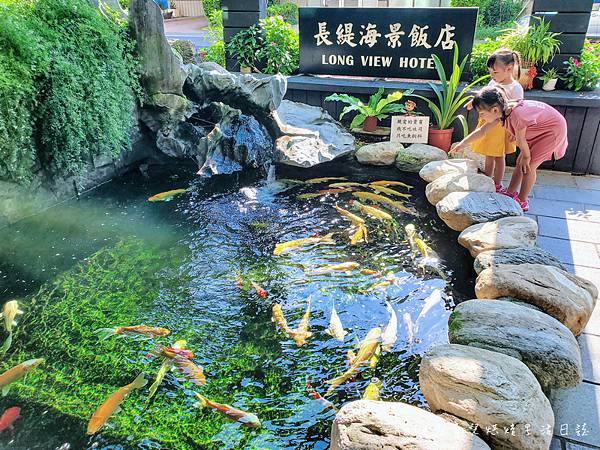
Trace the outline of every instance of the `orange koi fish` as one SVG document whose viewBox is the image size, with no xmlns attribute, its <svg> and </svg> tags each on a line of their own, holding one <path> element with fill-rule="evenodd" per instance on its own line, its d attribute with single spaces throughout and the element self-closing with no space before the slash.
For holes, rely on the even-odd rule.
<svg viewBox="0 0 600 450">
<path fill-rule="evenodd" d="M 312 184 L 325 183 L 331 181 L 340 181 L 347 180 L 347 178 L 345 177 L 325 177 L 321 178 L 314 178 L 306 180 L 305 179 L 305 183 Z"/>
<path fill-rule="evenodd" d="M 309 297 L 307 305 L 306 311 L 302 317 L 298 326 L 295 330 L 290 330 L 290 334 L 296 343 L 297 346 L 300 347 L 305 344 L 307 339 L 312 336 L 312 333 L 308 331 L 309 325 L 309 321 L 311 310 L 311 300 Z"/>
<path fill-rule="evenodd" d="M 205 407 L 209 407 L 219 412 L 229 419 L 237 422 L 244 426 L 251 428 L 261 428 L 261 423 L 257 416 L 254 414 L 239 410 L 228 405 L 215 402 L 212 401 L 197 392 L 197 396 L 199 400 L 199 406 L 203 408 Z"/>
<path fill-rule="evenodd" d="M 406 198 L 410 198 L 411 196 L 410 194 L 402 193 L 390 188 L 382 186 L 370 184 L 369 187 L 377 192 L 379 192 L 394 196 Z"/>
<path fill-rule="evenodd" d="M 28 372 L 37 367 L 44 362 L 44 359 L 31 359 L 17 365 L 8 370 L 0 375 L 0 388 L 4 397 L 10 389 L 10 385 L 14 382 L 19 380 L 25 376 Z"/>
<path fill-rule="evenodd" d="M 373 182 L 369 184 L 379 186 L 390 186 L 394 185 L 403 187 L 409 190 L 413 188 L 413 186 L 399 181 L 381 180 Z"/>
<path fill-rule="evenodd" d="M 405 206 L 399 201 L 395 201 L 387 197 L 377 194 L 366 192 L 352 192 L 354 196 L 361 199 L 367 199 L 377 203 L 384 203 L 388 205 L 401 212 L 406 213 L 412 215 L 417 215 L 415 212 Z"/>
<path fill-rule="evenodd" d="M 353 191 L 353 187 L 346 187 L 344 188 L 331 188 L 320 190 L 319 189 L 318 193 L 324 195 L 329 194 L 333 194 L 344 193 Z"/>
<path fill-rule="evenodd" d="M 189 381 L 197 386 L 204 386 L 206 383 L 206 377 L 201 366 L 199 366 L 194 363 L 187 358 L 179 356 L 176 356 L 173 360 L 173 362 L 175 369 L 189 380 Z"/>
<path fill-rule="evenodd" d="M 149 400 L 154 396 L 159 386 L 162 382 L 166 374 L 173 366 L 173 358 L 163 357 L 163 360 L 161 366 L 158 371 L 154 382 L 149 388 L 148 399 Z M 186 345 L 186 340 L 177 340 L 173 346 L 174 349 L 184 349 Z"/>
<path fill-rule="evenodd" d="M 163 337 L 168 335 L 171 333 L 169 329 L 158 327 L 153 327 L 142 325 L 136 326 L 123 326 L 112 328 L 101 328 L 95 331 L 95 333 L 103 334 L 102 339 L 107 339 L 113 335 L 127 335 L 138 334 L 155 337 Z"/>
<path fill-rule="evenodd" d="M 152 202 L 163 201 L 169 201 L 175 196 L 179 194 L 184 193 L 188 191 L 187 189 L 174 189 L 176 190 L 171 190 L 154 195 L 148 198 L 148 201 Z"/>
<path fill-rule="evenodd" d="M 250 283 L 252 287 L 256 292 L 256 294 L 260 297 L 264 299 L 267 298 L 268 294 L 266 290 L 265 290 L 260 286 L 254 282 L 252 281 L 250 281 Z"/>
<path fill-rule="evenodd" d="M 142 373 L 131 383 L 119 389 L 109 397 L 105 401 L 93 414 L 88 424 L 87 433 L 88 435 L 92 435 L 98 432 L 106 423 L 112 414 L 118 411 L 120 405 L 128 394 L 135 389 L 140 388 L 146 385 L 147 381 Z"/>
<path fill-rule="evenodd" d="M 11 407 L 6 409 L 0 418 L 0 433 L 8 429 L 13 432 L 14 428 L 13 424 L 20 416 L 21 408 L 17 407 Z"/>
</svg>

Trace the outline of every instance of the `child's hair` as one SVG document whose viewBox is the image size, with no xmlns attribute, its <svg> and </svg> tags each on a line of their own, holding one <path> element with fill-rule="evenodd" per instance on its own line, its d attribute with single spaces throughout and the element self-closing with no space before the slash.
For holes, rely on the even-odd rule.
<svg viewBox="0 0 600 450">
<path fill-rule="evenodd" d="M 517 68 L 517 80 L 521 75 L 521 58 L 519 53 L 506 48 L 501 48 L 490 55 L 487 61 L 487 67 L 492 69 L 497 62 L 501 63 L 503 66 L 507 66 L 512 65 Z"/>
<path fill-rule="evenodd" d="M 508 101 L 504 90 L 497 87 L 490 86 L 482 89 L 475 94 L 472 101 L 472 105 L 477 109 L 483 109 L 490 110 L 494 107 L 498 107 L 502 114 L 501 120 L 504 125 L 507 115 L 508 105 Z"/>
</svg>

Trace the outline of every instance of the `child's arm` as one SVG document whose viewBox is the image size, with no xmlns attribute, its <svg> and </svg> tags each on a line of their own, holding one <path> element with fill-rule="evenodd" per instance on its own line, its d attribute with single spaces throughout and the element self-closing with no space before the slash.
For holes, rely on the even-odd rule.
<svg viewBox="0 0 600 450">
<path fill-rule="evenodd" d="M 458 152 L 470 144 L 480 139 L 491 129 L 498 123 L 498 120 L 494 121 L 495 122 L 486 123 L 477 129 L 472 132 L 461 141 L 457 144 L 455 146 L 450 152 L 452 154 Z"/>
<path fill-rule="evenodd" d="M 527 174 L 530 170 L 531 152 L 528 144 L 525 137 L 526 132 L 526 128 L 516 130 L 516 143 L 520 150 L 520 153 L 517 159 L 516 164 L 516 169 L 522 171 L 523 174 Z"/>
</svg>

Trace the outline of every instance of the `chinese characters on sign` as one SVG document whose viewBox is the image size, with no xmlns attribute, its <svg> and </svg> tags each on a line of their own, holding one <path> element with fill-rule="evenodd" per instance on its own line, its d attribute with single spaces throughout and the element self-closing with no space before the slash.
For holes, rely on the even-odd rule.
<svg viewBox="0 0 600 450">
<path fill-rule="evenodd" d="M 429 116 L 424 116 L 395 115 L 397 116 L 392 116 L 390 141 L 394 142 L 407 143 L 427 143 L 428 139 L 429 121 Z"/>
<path fill-rule="evenodd" d="M 300 70 L 304 73 L 320 74 L 420 78 L 435 78 L 436 74 L 433 54 L 438 56 L 446 70 L 450 70 L 455 44 L 459 48 L 461 60 L 472 49 L 477 12 L 477 8 L 343 8 L 301 8 L 299 25 L 300 37 Z"/>
</svg>

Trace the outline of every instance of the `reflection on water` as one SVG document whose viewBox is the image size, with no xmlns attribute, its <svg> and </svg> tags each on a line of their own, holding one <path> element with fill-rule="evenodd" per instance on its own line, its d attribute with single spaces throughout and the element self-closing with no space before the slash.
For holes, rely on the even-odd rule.
<svg viewBox="0 0 600 450">
<path fill-rule="evenodd" d="M 292 185 L 272 180 L 260 182 L 249 176 L 193 180 L 191 172 L 172 178 L 170 173 L 153 174 L 150 181 L 134 174 L 108 184 L 82 200 L 58 206 L 5 230 L 0 249 L 3 300 L 17 297 L 26 312 L 18 326 L 9 360 L 2 363 L 3 370 L 29 357 L 45 357 L 48 364 L 17 385 L 0 404 L 1 409 L 18 404 L 24 409 L 13 436 L 0 435 L 0 447 L 48 449 L 68 443 L 74 448 L 105 448 L 326 449 L 334 412 L 308 394 L 307 380 L 323 395 L 328 386 L 323 383 L 347 370 L 346 357 L 373 327 L 384 327 L 391 318 L 385 303 L 390 302 L 398 318 L 398 339 L 391 352 L 383 354 L 375 369 L 368 369 L 327 398 L 337 406 L 360 397 L 372 377 L 382 379 L 381 398 L 419 404 L 424 402 L 417 385 L 419 355 L 434 343 L 446 341 L 448 309 L 471 288 L 465 284 L 466 253 L 456 248 L 422 196 L 422 182 L 389 169 L 368 169 L 349 163 L 302 172 L 281 169 L 278 178 L 306 178 L 334 175 L 361 182 L 379 179 L 400 179 L 416 186 L 410 203 L 420 214 L 419 218 L 397 215 L 400 230 L 410 220 L 440 256 L 450 278 L 446 281 L 415 269 L 407 242 L 391 238 L 383 226 L 369 221 L 370 243 L 348 246 L 348 224 L 332 207 L 336 204 L 349 209 L 350 193 L 299 201 L 295 196 L 327 186 Z M 151 403 L 146 402 L 147 388 L 131 395 L 99 435 L 88 438 L 83 434 L 91 413 L 109 394 L 144 371 L 151 380 L 160 366 L 144 357 L 156 342 L 117 338 L 99 342 L 93 331 L 98 328 L 141 323 L 169 328 L 173 335 L 159 341 L 166 345 L 183 338 L 207 374 L 208 384 L 200 389 L 169 373 Z M 196 407 L 195 389 L 212 399 L 255 414 L 263 421 L 261 430 L 248 430 L 214 412 Z M 276 329 L 271 319 L 272 304 L 279 303 L 290 326 L 296 326 L 312 298 L 310 326 L 313 335 L 302 348 Z M 355 271 L 309 275 L 317 267 L 350 261 L 393 278 L 392 286 L 367 291 L 379 278 Z M 275 258 L 272 253 L 276 243 L 336 231 L 335 245 L 300 248 Z M 342 343 L 325 334 L 334 304 L 347 333 Z M 147 203 L 150 194 L 191 185 L 190 191 L 164 203 Z M 235 285 L 238 275 L 265 288 L 269 296 L 263 300 L 251 289 Z"/>
</svg>

